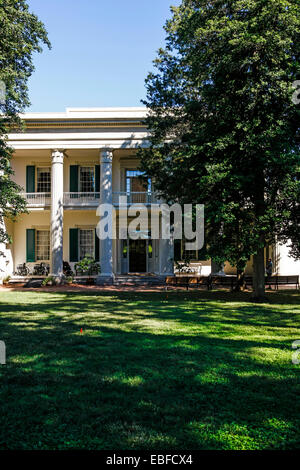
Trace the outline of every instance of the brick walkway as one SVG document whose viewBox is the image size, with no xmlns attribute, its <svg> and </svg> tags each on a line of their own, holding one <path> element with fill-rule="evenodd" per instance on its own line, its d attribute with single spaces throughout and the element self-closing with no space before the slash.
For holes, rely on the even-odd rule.
<svg viewBox="0 0 300 470">
<path fill-rule="evenodd" d="M 135 292 L 166 292 L 166 286 L 136 286 L 138 285 L 130 286 L 127 285 L 123 286 L 84 286 L 86 285 L 78 286 L 55 286 L 51 287 L 29 288 L 25 288 L 21 285 L 7 286 L 0 286 L 0 292 L 9 291 L 15 291 L 50 292 L 104 292 L 118 292 L 122 291 Z M 175 287 L 168 287 L 168 291 L 175 290 L 187 290 L 185 289 L 179 289 Z"/>
<path fill-rule="evenodd" d="M 130 285 L 114 286 L 97 286 L 93 285 L 89 286 L 83 285 L 69 285 L 48 287 L 32 288 L 24 288 L 22 284 L 11 286 L 4 286 L 0 285 L 0 292 L 9 291 L 28 291 L 37 292 L 35 291 L 44 292 L 114 292 L 155 292 L 186 291 L 184 292 L 193 291 L 207 291 L 206 287 L 200 288 L 191 288 L 187 291 L 185 287 L 168 286 L 167 289 L 165 285 L 161 286 L 140 286 L 136 285 L 128 286 Z M 287 285 L 287 286 L 281 285 L 278 290 L 296 290 L 291 286 Z M 226 292 L 230 290 L 227 288 L 219 288 L 215 290 Z M 273 287 L 271 291 L 267 287 L 265 291 L 269 293 L 276 292 Z M 252 290 L 245 289 L 243 292 L 252 292 Z"/>
</svg>

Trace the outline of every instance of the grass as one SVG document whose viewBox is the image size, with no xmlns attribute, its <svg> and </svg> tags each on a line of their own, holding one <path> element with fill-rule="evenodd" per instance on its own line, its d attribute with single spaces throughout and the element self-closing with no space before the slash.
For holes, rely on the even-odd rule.
<svg viewBox="0 0 300 470">
<path fill-rule="evenodd" d="M 250 304 L 248 295 L 210 292 L 170 293 L 95 293 L 5 292 L 0 294 L 0 339 L 7 343 L 7 364 L 0 366 L 0 449 L 86 449 L 125 450 L 268 449 L 300 449 L 300 365 L 292 364 L 291 342 L 300 338 L 300 315 L 299 294 L 283 293 L 270 295 L 271 304 Z"/>
</svg>

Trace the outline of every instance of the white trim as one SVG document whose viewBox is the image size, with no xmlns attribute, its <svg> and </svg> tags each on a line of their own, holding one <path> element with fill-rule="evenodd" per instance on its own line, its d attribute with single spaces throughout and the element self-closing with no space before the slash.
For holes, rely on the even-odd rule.
<svg viewBox="0 0 300 470">
<path fill-rule="evenodd" d="M 78 133 L 70 132 L 56 133 L 58 132 L 39 133 L 35 132 L 29 133 L 12 133 L 8 135 L 9 140 L 22 141 L 42 141 L 69 140 L 84 141 L 105 140 L 109 141 L 122 140 L 137 140 L 141 141 L 143 139 L 148 137 L 149 133 L 144 131 L 142 132 L 137 132 L 133 133 L 126 130 L 126 132 L 110 133 L 93 132 L 95 133 L 88 132 L 84 132 Z"/>
<path fill-rule="evenodd" d="M 40 121 L 46 131 L 42 132 L 33 129 L 25 130 L 25 132 L 15 132 L 8 135 L 9 144 L 15 150 L 51 150 L 58 148 L 67 150 L 70 149 L 101 149 L 105 148 L 116 149 L 135 149 L 139 147 L 149 148 L 149 141 L 147 140 L 150 135 L 145 126 L 140 126 L 148 113 L 148 109 L 141 107 L 136 107 L 130 108 L 127 107 L 123 108 L 67 108 L 65 112 L 59 113 L 26 113 L 19 116 L 30 124 L 33 121 Z M 90 120 L 100 120 L 97 125 L 101 125 L 101 120 L 105 121 L 106 123 L 110 121 L 112 126 L 117 132 L 105 128 L 101 131 L 91 132 L 89 128 L 77 132 L 67 126 L 69 121 L 73 126 L 75 120 L 81 120 L 88 124 Z M 59 133 L 56 128 L 52 129 L 53 121 L 58 121 L 58 124 L 64 124 Z M 117 124 L 126 123 L 126 127 L 121 131 Z M 141 130 L 137 130 L 136 125 L 138 121 Z"/>
<path fill-rule="evenodd" d="M 78 149 L 86 150 L 89 149 L 94 149 L 105 148 L 109 147 L 113 149 L 127 149 L 148 148 L 150 144 L 146 141 L 140 139 L 124 141 L 124 139 L 118 141 L 114 140 L 107 141 L 109 140 L 96 140 L 92 142 L 83 141 L 53 141 L 49 140 L 45 141 L 34 141 L 32 140 L 28 142 L 21 142 L 10 140 L 9 145 L 15 150 L 50 150 L 56 147 L 64 148 L 65 150 Z"/>
<path fill-rule="evenodd" d="M 86 119 L 91 118 L 104 118 L 108 119 L 119 118 L 126 119 L 139 118 L 141 119 L 146 117 L 148 113 L 147 108 L 143 107 L 101 107 L 99 108 L 66 108 L 65 112 L 31 112 L 25 113 L 20 115 L 21 118 L 26 120 L 35 119 L 75 119 L 82 118 Z"/>
</svg>

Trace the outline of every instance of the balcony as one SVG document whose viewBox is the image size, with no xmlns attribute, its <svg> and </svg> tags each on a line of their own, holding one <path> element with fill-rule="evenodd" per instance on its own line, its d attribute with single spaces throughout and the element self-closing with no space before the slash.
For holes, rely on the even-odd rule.
<svg viewBox="0 0 300 470">
<path fill-rule="evenodd" d="M 87 193 L 81 192 L 65 192 L 63 198 L 63 203 L 65 208 L 97 208 L 100 202 L 100 192 L 94 192 Z M 155 193 L 149 192 L 113 192 L 113 203 L 116 207 L 120 205 L 120 197 L 125 198 L 125 202 L 127 205 L 134 204 L 143 204 L 147 205 L 154 204 L 159 204 L 159 201 Z M 28 208 L 43 208 L 51 206 L 51 193 L 22 193 L 21 195 L 26 199 Z"/>
<path fill-rule="evenodd" d="M 100 192 L 66 192 L 68 193 L 64 193 L 64 197 L 63 201 L 64 207 L 98 207 L 98 206 L 100 202 Z"/>
<path fill-rule="evenodd" d="M 113 204 L 117 206 L 121 205 L 120 204 L 120 197 L 125 198 L 126 203 L 127 205 L 134 204 L 143 204 L 148 205 L 153 204 L 157 204 L 160 202 L 154 192 L 113 192 Z"/>
<path fill-rule="evenodd" d="M 49 193 L 21 193 L 21 194 L 25 199 L 27 203 L 27 207 L 34 208 L 41 208 L 46 207 L 51 205 L 51 194 Z"/>
</svg>

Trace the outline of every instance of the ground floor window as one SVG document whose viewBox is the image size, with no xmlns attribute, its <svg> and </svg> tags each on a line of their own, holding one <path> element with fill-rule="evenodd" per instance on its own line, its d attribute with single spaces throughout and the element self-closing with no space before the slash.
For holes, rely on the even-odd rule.
<svg viewBox="0 0 300 470">
<path fill-rule="evenodd" d="M 79 234 L 79 247 L 80 259 L 82 259 L 87 256 L 95 257 L 94 256 L 95 249 L 94 246 L 94 230 L 92 229 L 80 229 Z"/>
<path fill-rule="evenodd" d="M 36 260 L 43 261 L 49 261 L 50 259 L 50 231 L 48 230 L 36 230 Z"/>
</svg>

